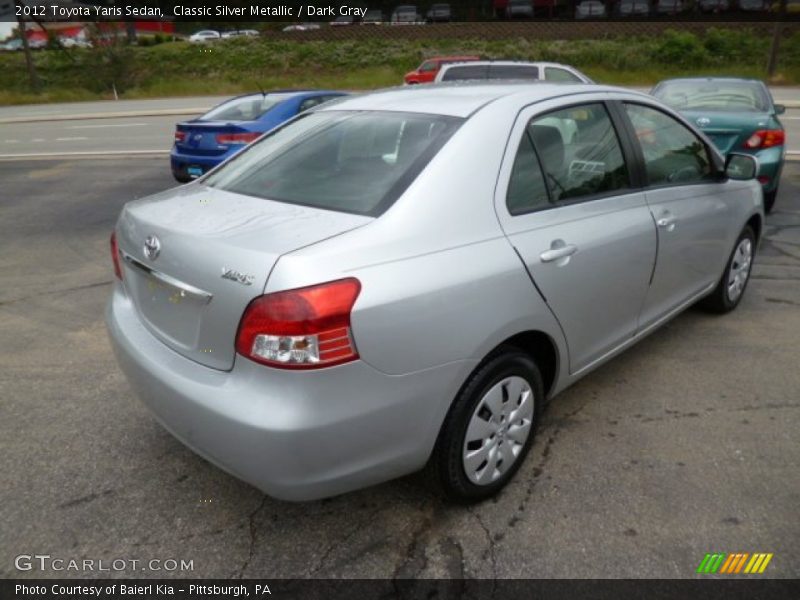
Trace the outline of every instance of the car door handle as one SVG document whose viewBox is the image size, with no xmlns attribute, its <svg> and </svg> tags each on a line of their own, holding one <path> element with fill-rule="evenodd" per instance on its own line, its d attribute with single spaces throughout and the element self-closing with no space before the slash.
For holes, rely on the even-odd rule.
<svg viewBox="0 0 800 600">
<path fill-rule="evenodd" d="M 665 229 L 669 232 L 674 231 L 677 221 L 675 217 L 668 216 L 664 216 L 656 220 L 657 226 L 662 229 Z"/>
<path fill-rule="evenodd" d="M 566 244 L 556 247 L 555 247 L 541 253 L 540 258 L 543 263 L 552 262 L 562 258 L 568 257 L 576 253 L 579 248 L 573 244 Z"/>
</svg>

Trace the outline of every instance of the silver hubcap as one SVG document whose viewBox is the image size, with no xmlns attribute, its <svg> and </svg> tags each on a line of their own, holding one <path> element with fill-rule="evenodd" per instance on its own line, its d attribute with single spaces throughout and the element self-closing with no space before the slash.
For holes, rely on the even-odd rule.
<svg viewBox="0 0 800 600">
<path fill-rule="evenodd" d="M 741 295 L 747 282 L 752 262 L 752 243 L 750 239 L 746 238 L 741 240 L 734 252 L 728 276 L 727 290 L 728 296 L 730 301 L 735 302 Z"/>
<path fill-rule="evenodd" d="M 477 406 L 468 426 L 463 449 L 463 464 L 466 475 L 475 484 L 486 485 L 495 481 L 505 473 L 514 464 L 521 452 L 529 436 L 534 412 L 534 399 L 531 387 L 523 377 L 513 376 L 502 380 L 489 389 Z"/>
</svg>

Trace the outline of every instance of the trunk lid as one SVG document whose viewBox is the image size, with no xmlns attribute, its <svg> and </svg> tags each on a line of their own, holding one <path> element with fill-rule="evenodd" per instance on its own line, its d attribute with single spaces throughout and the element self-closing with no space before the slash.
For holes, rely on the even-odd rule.
<svg viewBox="0 0 800 600">
<path fill-rule="evenodd" d="M 144 325 L 165 344 L 186 357 L 213 368 L 227 371 L 233 367 L 235 337 L 242 314 L 250 301 L 263 293 L 269 273 L 281 255 L 359 227 L 374 220 L 368 217 L 304 207 L 231 193 L 197 184 L 182 187 L 126 205 L 117 224 L 117 237 L 121 253 L 124 285 Z"/>
<path fill-rule="evenodd" d="M 692 111 L 681 112 L 685 118 L 694 124 L 706 134 L 720 151 L 726 154 L 735 150 L 745 150 L 742 145 L 756 130 L 773 128 L 775 124 L 773 119 L 768 113 L 749 112 Z"/>
<path fill-rule="evenodd" d="M 178 123 L 176 127 L 177 131 L 185 133 L 184 141 L 176 142 L 177 149 L 196 155 L 202 155 L 215 156 L 224 154 L 229 149 L 229 145 L 222 145 L 217 142 L 216 136 L 220 134 L 241 133 L 246 133 L 250 131 L 234 122 L 218 121 L 190 121 L 188 122 Z"/>
</svg>

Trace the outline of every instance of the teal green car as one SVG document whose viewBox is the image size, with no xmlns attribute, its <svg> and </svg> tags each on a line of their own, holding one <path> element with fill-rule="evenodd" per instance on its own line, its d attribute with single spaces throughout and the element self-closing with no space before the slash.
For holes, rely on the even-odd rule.
<svg viewBox="0 0 800 600">
<path fill-rule="evenodd" d="M 765 212 L 770 212 L 774 205 L 785 157 L 785 131 L 777 116 L 785 112 L 785 107 L 774 103 L 766 84 L 758 80 L 731 78 L 687 78 L 661 81 L 650 93 L 680 113 L 689 121 L 701 129 L 724 154 L 732 152 L 752 154 L 758 159 L 759 165 L 758 179 L 763 188 Z"/>
</svg>

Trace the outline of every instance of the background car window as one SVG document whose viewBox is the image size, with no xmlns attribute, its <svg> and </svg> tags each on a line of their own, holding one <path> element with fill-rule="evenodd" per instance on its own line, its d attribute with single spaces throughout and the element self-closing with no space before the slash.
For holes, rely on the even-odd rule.
<svg viewBox="0 0 800 600">
<path fill-rule="evenodd" d="M 398 113 L 321 111 L 311 113 L 273 132 L 252 145 L 209 176 L 205 181 L 207 185 L 241 194 L 273 200 L 353 213 L 373 215 L 385 210 L 385 205 L 398 196 L 455 130 L 461 120 L 452 117 Z"/>
<path fill-rule="evenodd" d="M 439 64 L 435 61 L 425 61 L 419 68 L 419 72 L 426 72 L 435 71 Z"/>
<path fill-rule="evenodd" d="M 308 98 L 302 102 L 299 108 L 299 112 L 303 112 L 312 108 L 324 102 L 326 98 L 323 96 L 316 96 L 318 97 Z"/>
<path fill-rule="evenodd" d="M 572 201 L 581 197 L 603 194 L 629 187 L 629 176 L 617 135 L 605 107 L 601 104 L 591 104 L 560 110 L 532 120 L 527 128 L 543 166 L 552 201 Z"/>
<path fill-rule="evenodd" d="M 642 105 L 626 104 L 626 110 L 631 121 L 643 153 L 649 185 L 656 185 L 690 183 L 706 180 L 712 175 L 711 161 L 705 144 L 690 130 L 672 117 L 658 110 Z"/>
<path fill-rule="evenodd" d="M 537 157 L 535 153 L 529 130 L 526 130 L 523 134 L 513 166 L 506 197 L 508 210 L 513 215 L 522 214 L 550 205 L 546 183 Z"/>
<path fill-rule="evenodd" d="M 661 84 L 653 91 L 653 95 L 674 109 L 681 111 L 738 111 L 765 112 L 769 110 L 771 103 L 761 83 L 746 81 L 722 81 L 718 80 L 699 83 L 695 81 L 669 81 Z"/>
<path fill-rule="evenodd" d="M 580 78 L 565 69 L 550 67 L 545 67 L 545 80 L 553 82 L 583 82 Z"/>
<path fill-rule="evenodd" d="M 446 71 L 442 77 L 442 81 L 452 81 L 476 79 L 485 79 L 486 77 L 487 69 L 485 65 L 475 66 L 469 65 L 471 66 L 457 66 L 451 67 Z"/>
<path fill-rule="evenodd" d="M 536 80 L 539 76 L 539 69 L 535 66 L 511 65 L 489 65 L 488 79 L 517 79 Z"/>
<path fill-rule="evenodd" d="M 198 119 L 202 121 L 250 121 L 258 119 L 274 106 L 287 98 L 285 95 L 271 94 L 264 95 L 258 94 L 233 99 L 213 109 Z"/>
</svg>

